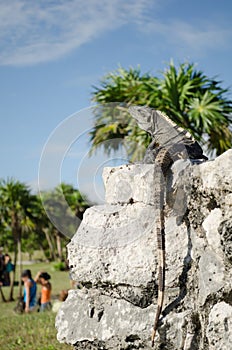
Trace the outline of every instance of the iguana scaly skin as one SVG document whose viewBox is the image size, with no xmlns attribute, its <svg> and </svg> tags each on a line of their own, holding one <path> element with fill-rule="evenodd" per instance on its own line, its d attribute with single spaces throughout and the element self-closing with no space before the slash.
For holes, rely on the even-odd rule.
<svg viewBox="0 0 232 350">
<path fill-rule="evenodd" d="M 155 219 L 156 232 L 158 249 L 158 299 L 157 308 L 152 335 L 152 348 L 154 345 L 155 336 L 163 306 L 165 285 L 165 220 L 164 216 L 165 198 L 165 188 L 166 190 L 165 180 L 167 173 L 173 162 L 179 159 L 202 159 L 206 161 L 207 157 L 203 155 L 203 151 L 200 146 L 190 133 L 177 125 L 168 117 L 163 113 L 147 107 L 139 106 L 134 106 L 129 108 L 129 112 L 141 128 L 151 134 L 152 138 L 152 141 L 147 150 L 143 162 L 146 163 L 153 163 L 157 165 L 156 172 L 157 170 L 155 194 L 155 208 L 156 212 Z"/>
</svg>

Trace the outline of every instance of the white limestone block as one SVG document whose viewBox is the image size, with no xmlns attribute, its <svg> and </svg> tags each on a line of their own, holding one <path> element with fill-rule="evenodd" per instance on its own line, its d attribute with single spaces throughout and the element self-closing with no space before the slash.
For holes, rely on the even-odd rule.
<svg viewBox="0 0 232 350">
<path fill-rule="evenodd" d="M 106 203 L 115 204 L 123 204 L 133 202 L 140 202 L 144 203 L 148 205 L 154 204 L 155 198 L 155 188 L 157 187 L 156 178 L 156 168 L 154 164 L 131 164 L 127 165 L 123 165 L 119 167 L 112 168 L 108 167 L 104 168 L 103 173 L 103 178 L 105 186 L 105 197 Z"/>
<path fill-rule="evenodd" d="M 119 334 L 121 343 L 125 342 L 127 337 L 131 335 L 146 338 L 149 343 L 154 316 L 156 308 L 152 305 L 145 309 L 142 309 L 124 300 L 116 299 L 101 295 L 95 290 L 90 291 L 84 290 L 69 291 L 69 296 L 59 310 L 56 320 L 56 325 L 58 329 L 58 333 L 57 337 L 60 342 L 64 342 L 73 345 L 79 341 L 100 339 L 106 341 Z"/>
<path fill-rule="evenodd" d="M 232 306 L 225 302 L 221 302 L 214 305 L 209 315 L 209 319 L 207 329 L 207 336 L 209 343 L 209 350 L 227 350 L 231 349 L 232 343 Z"/>
<path fill-rule="evenodd" d="M 202 225 L 206 233 L 206 238 L 211 249 L 213 250 L 221 256 L 223 255 L 223 253 L 221 243 L 221 237 L 218 231 L 219 226 L 222 220 L 222 213 L 221 209 L 217 208 L 213 209 L 210 213 L 205 219 Z"/>
<path fill-rule="evenodd" d="M 220 290 L 224 285 L 224 279 L 225 267 L 221 258 L 216 254 L 212 250 L 206 249 L 204 253 L 201 257 L 199 263 L 199 304 L 202 305 L 204 304 L 208 296 Z"/>
</svg>

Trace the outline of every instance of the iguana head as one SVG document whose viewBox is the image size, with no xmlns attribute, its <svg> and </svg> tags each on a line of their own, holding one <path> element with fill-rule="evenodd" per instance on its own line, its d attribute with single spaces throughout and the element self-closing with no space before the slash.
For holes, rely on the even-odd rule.
<svg viewBox="0 0 232 350">
<path fill-rule="evenodd" d="M 150 133 L 152 133 L 153 129 L 152 116 L 152 109 L 146 106 L 130 106 L 128 110 L 130 114 L 137 122 L 140 128 Z"/>
</svg>

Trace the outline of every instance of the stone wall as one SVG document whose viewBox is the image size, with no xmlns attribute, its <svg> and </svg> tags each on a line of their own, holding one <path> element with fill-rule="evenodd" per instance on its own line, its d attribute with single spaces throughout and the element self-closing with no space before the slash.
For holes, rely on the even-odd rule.
<svg viewBox="0 0 232 350">
<path fill-rule="evenodd" d="M 106 205 L 91 207 L 86 213 L 79 229 L 68 246 L 68 255 L 73 279 L 79 282 L 79 288 L 69 292 L 69 296 L 62 306 L 57 316 L 58 341 L 74 345 L 76 349 L 151 349 L 151 331 L 156 311 L 157 293 L 157 247 L 154 221 L 156 212 L 154 208 L 155 195 L 156 169 L 154 165 L 141 165 L 137 164 L 105 169 L 103 174 L 106 190 Z M 230 350 L 232 342 L 232 198 L 232 149 L 213 161 L 194 166 L 185 161 L 176 162 L 168 175 L 168 186 L 166 215 L 166 291 L 162 318 L 158 330 L 154 349 L 187 350 Z"/>
</svg>

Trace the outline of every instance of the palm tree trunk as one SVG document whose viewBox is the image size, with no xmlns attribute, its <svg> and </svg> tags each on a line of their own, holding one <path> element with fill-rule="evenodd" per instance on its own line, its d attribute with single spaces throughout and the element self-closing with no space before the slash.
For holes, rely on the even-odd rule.
<svg viewBox="0 0 232 350">
<path fill-rule="evenodd" d="M 39 243 L 39 247 L 40 249 L 43 253 L 44 257 L 48 258 L 47 257 L 46 252 L 42 243 L 40 241 Z"/>
<path fill-rule="evenodd" d="M 18 243 L 17 241 L 18 249 L 18 257 L 19 273 L 19 295 L 18 295 L 20 299 L 22 296 L 22 282 L 21 278 L 22 272 L 22 257 L 21 240 L 21 230 L 18 234 Z"/>
<path fill-rule="evenodd" d="M 51 260 L 55 260 L 55 256 L 54 249 L 51 238 L 47 229 L 44 229 L 43 231 L 45 235 L 46 239 L 48 243 L 50 255 Z"/>
<path fill-rule="evenodd" d="M 0 286 L 0 292 L 2 300 L 2 302 L 6 302 L 6 300 L 4 294 L 2 290 L 1 285 Z"/>
<path fill-rule="evenodd" d="M 57 232 L 56 237 L 57 250 L 59 259 L 61 261 L 63 261 L 62 248 L 61 238 L 59 232 Z"/>
</svg>

